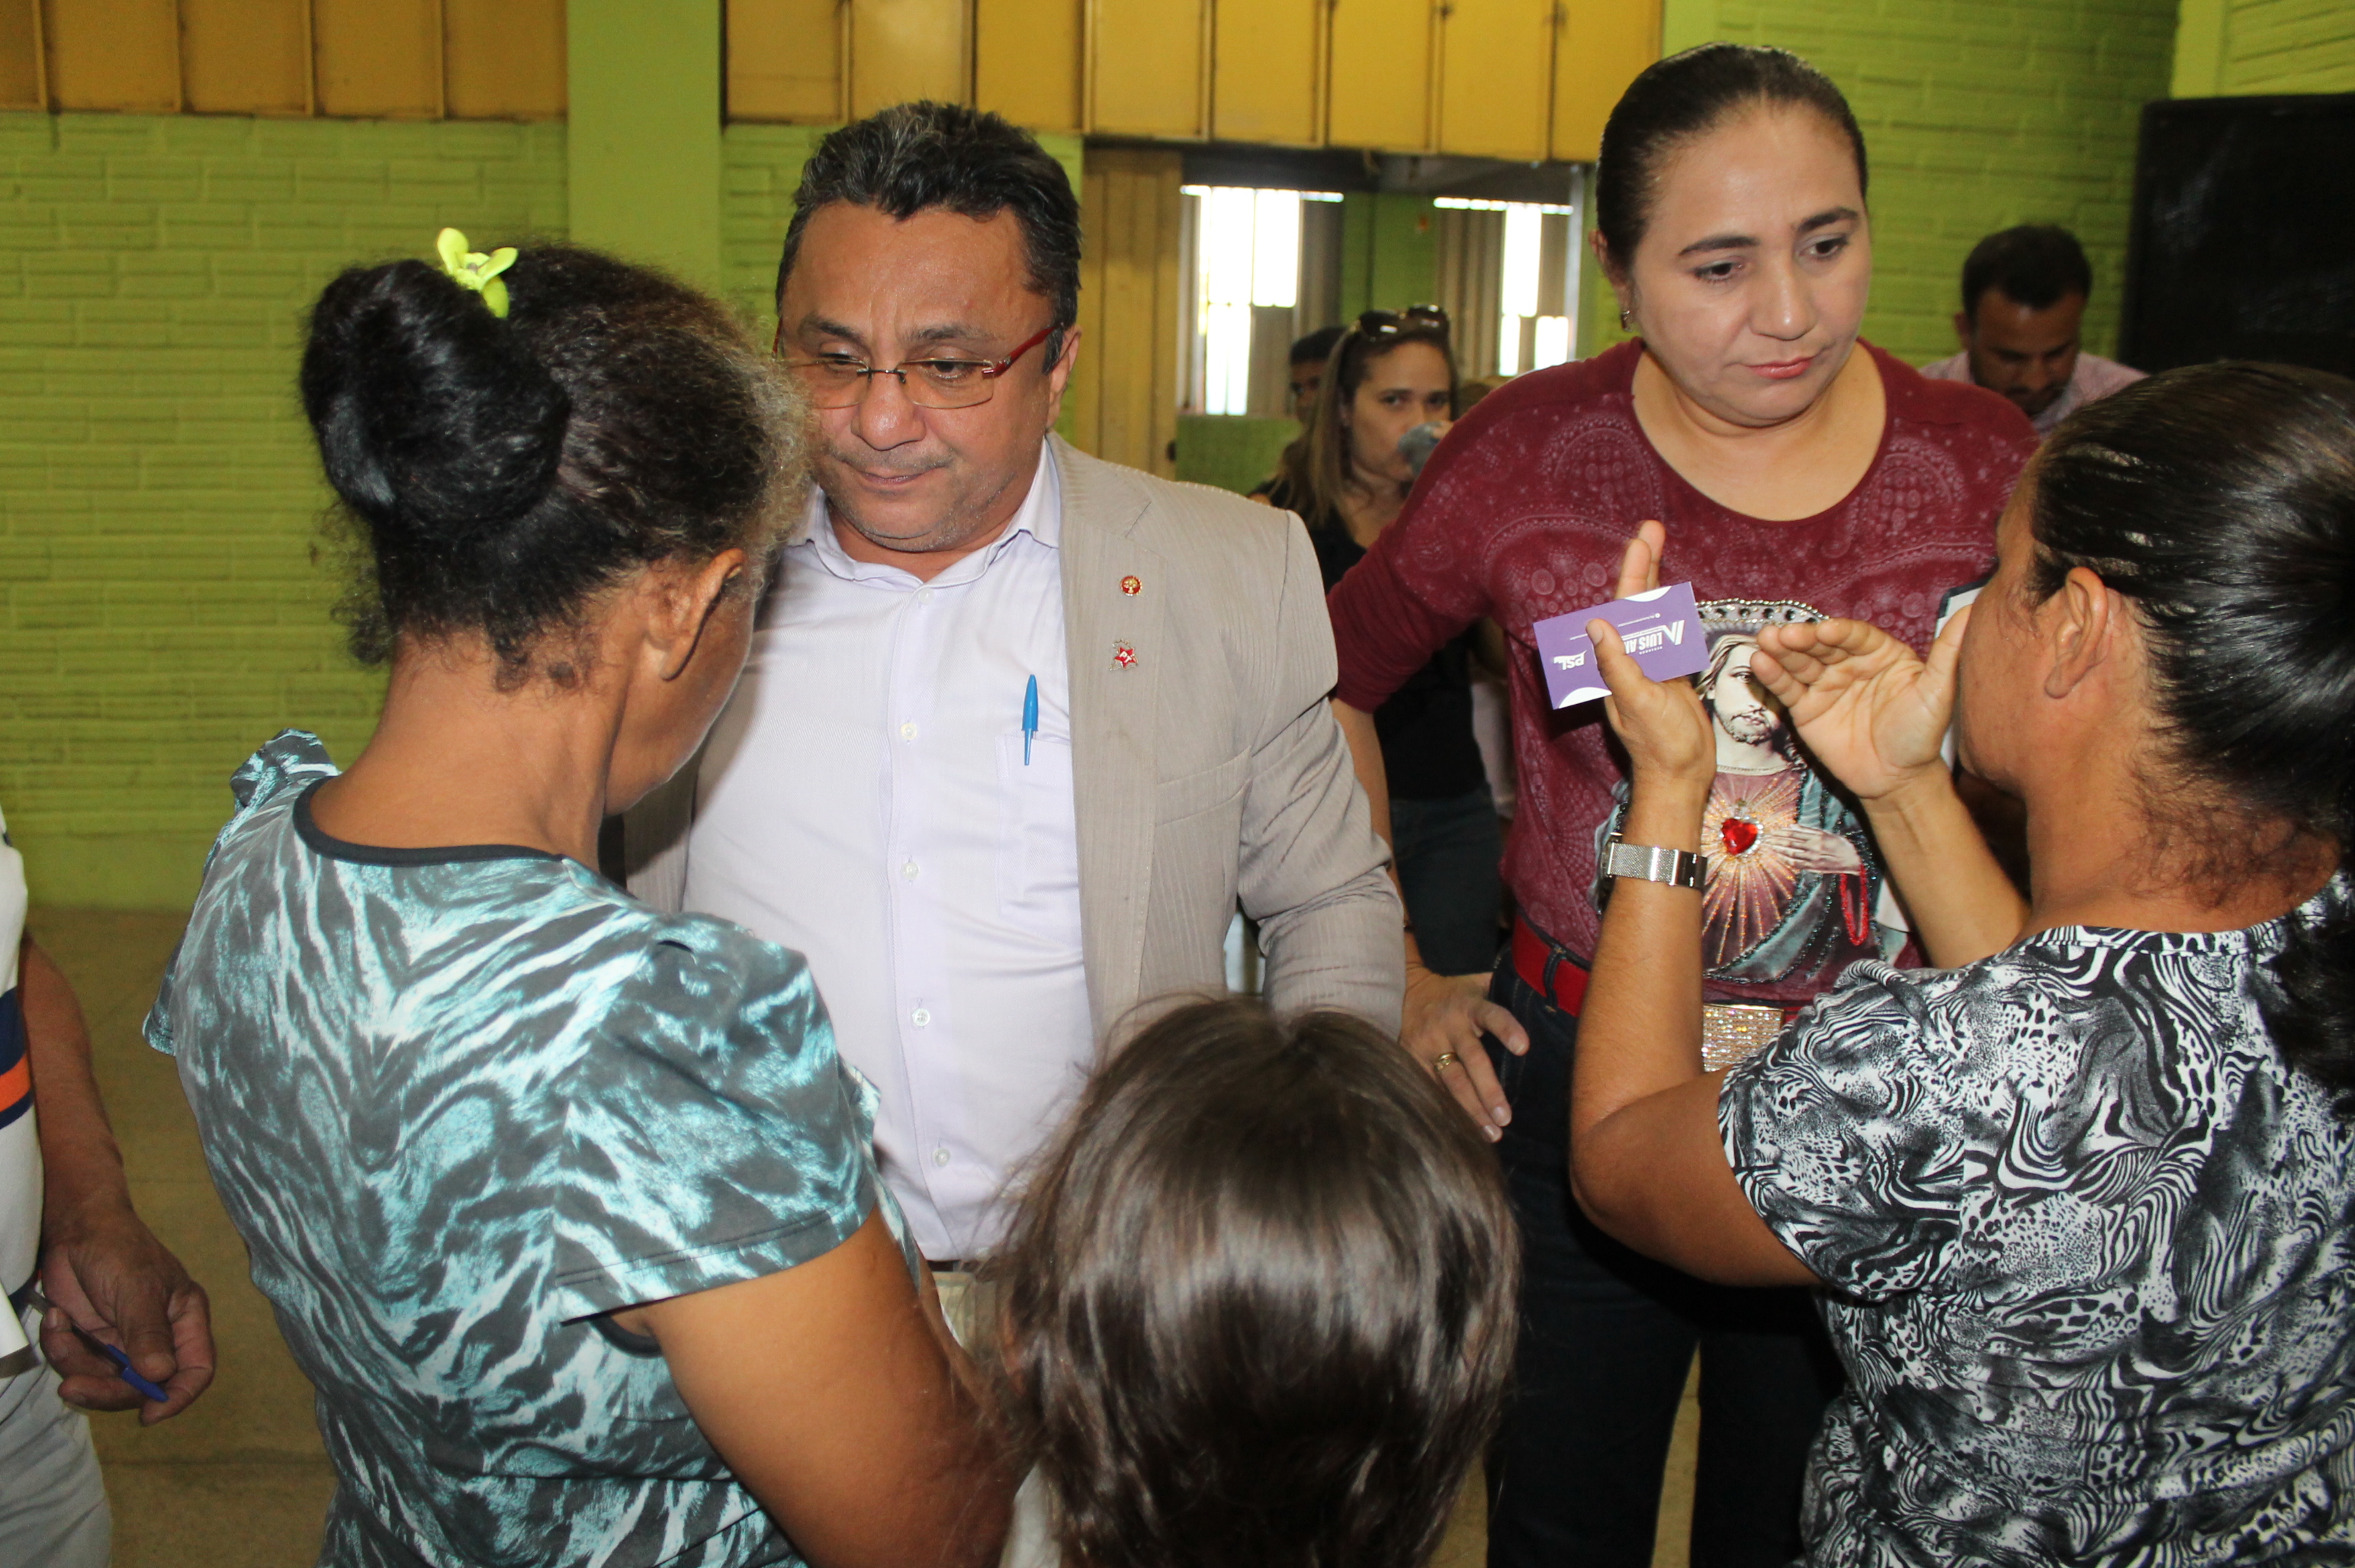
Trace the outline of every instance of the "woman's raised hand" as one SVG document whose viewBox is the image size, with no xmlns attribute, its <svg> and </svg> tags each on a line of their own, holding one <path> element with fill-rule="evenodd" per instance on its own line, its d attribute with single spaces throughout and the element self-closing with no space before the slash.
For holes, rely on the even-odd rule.
<svg viewBox="0 0 2355 1568">
<path fill-rule="evenodd" d="M 1945 773 L 1941 749 L 1952 714 L 1956 661 L 1969 609 L 1955 614 L 1936 640 L 1925 663 L 1902 642 L 1870 623 L 1842 619 L 1764 628 L 1751 668 L 1785 709 L 1799 735 L 1815 757 L 1862 801 L 1880 799 L 1931 770 Z"/>
<path fill-rule="evenodd" d="M 1715 772 L 1715 745 L 1711 724 L 1689 680 L 1652 681 L 1625 651 L 1621 638 L 1609 623 L 1596 618 L 1584 627 L 1594 644 L 1598 667 L 1611 694 L 1604 699 L 1609 723 L 1629 752 L 1633 783 L 1697 781 L 1705 789 Z M 1645 521 L 1624 549 L 1615 597 L 1624 599 L 1658 588 L 1665 529 L 1657 521 Z"/>
<path fill-rule="evenodd" d="M 1641 523 L 1624 549 L 1614 598 L 1625 599 L 1659 587 L 1659 560 L 1665 547 L 1665 526 L 1657 520 L 1647 520 Z"/>
</svg>

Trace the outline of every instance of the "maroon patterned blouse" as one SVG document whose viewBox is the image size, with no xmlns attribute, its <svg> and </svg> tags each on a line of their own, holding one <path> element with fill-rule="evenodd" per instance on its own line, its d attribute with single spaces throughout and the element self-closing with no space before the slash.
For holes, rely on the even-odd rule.
<svg viewBox="0 0 2355 1568">
<path fill-rule="evenodd" d="M 1692 581 L 1700 599 L 1796 602 L 1824 614 L 1866 619 L 1925 649 L 1944 595 L 1992 570 L 1994 525 L 2037 441 L 2028 421 L 2003 398 L 1971 386 L 1932 381 L 1868 344 L 1887 393 L 1882 442 L 1862 480 L 1845 499 L 1813 517 L 1774 523 L 1735 513 L 1702 496 L 1665 463 L 1642 432 L 1633 411 L 1632 384 L 1642 345 L 1630 341 L 1589 360 L 1525 375 L 1482 400 L 1435 453 L 1401 517 L 1329 595 L 1339 664 L 1338 698 L 1370 712 L 1466 625 L 1486 615 L 1499 621 L 1511 643 L 1510 702 L 1521 802 L 1508 841 L 1504 871 L 1526 917 L 1575 954 L 1591 955 L 1599 921 L 1594 873 L 1599 831 L 1613 816 L 1624 774 L 1598 702 L 1551 711 L 1532 643 L 1531 623 L 1610 599 L 1622 547 L 1641 520 L 1658 518 L 1668 532 L 1662 581 Z M 1800 922 L 1809 900 L 1858 931 L 1859 944 L 1811 939 L 1804 929 L 1759 934 L 1745 962 L 1712 966 L 1708 989 L 1713 999 L 1796 1003 L 1830 986 L 1839 967 L 1874 946 L 1863 922 L 1868 886 L 1878 903 L 1879 871 L 1841 873 L 1857 858 L 1836 846 L 1796 856 L 1776 887 L 1786 925 Z M 1713 880 L 1739 855 L 1774 848 L 1746 818 L 1710 848 Z M 1837 805 L 1817 787 L 1814 819 L 1837 829 Z"/>
</svg>

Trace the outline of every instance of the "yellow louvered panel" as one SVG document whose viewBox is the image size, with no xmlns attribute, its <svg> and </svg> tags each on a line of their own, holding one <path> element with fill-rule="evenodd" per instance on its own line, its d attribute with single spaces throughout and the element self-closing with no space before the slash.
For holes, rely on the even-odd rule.
<svg viewBox="0 0 2355 1568">
<path fill-rule="evenodd" d="M 314 0 L 314 29 L 317 107 L 321 113 L 336 116 L 379 118 L 438 118 L 444 112 L 440 5 L 434 0 Z"/>
<path fill-rule="evenodd" d="M 1562 160 L 1592 161 L 1598 155 L 1604 126 L 1612 109 L 1632 79 L 1660 56 L 1660 0 L 1564 0 L 1562 22 L 1556 37 L 1550 155 Z"/>
<path fill-rule="evenodd" d="M 186 107 L 194 112 L 299 116 L 312 112 L 308 0 L 179 0 Z"/>
<path fill-rule="evenodd" d="M 997 112 L 1018 124 L 1035 130 L 1074 132 L 1082 128 L 1083 0 L 975 0 L 974 39 L 975 102 L 978 108 Z"/>
<path fill-rule="evenodd" d="M 173 112 L 182 108 L 178 27 L 174 0 L 56 0 L 45 16 L 51 108 Z"/>
<path fill-rule="evenodd" d="M 562 119 L 567 104 L 565 0 L 442 0 L 446 112 L 457 118 L 538 120 Z"/>
<path fill-rule="evenodd" d="M 47 106 L 40 29 L 40 0 L 0 0 L 0 109 L 40 109 Z"/>
<path fill-rule="evenodd" d="M 838 0 L 727 0 L 726 112 L 730 119 L 794 123 L 835 123 L 846 118 L 843 78 L 844 21 Z"/>
<path fill-rule="evenodd" d="M 1080 357 L 1068 393 L 1073 443 L 1096 456 L 1167 476 L 1176 471 L 1169 446 L 1176 435 L 1181 158 L 1176 152 L 1103 150 L 1088 154 L 1082 204 L 1084 235 Z"/>
<path fill-rule="evenodd" d="M 1090 131 L 1103 133 L 1194 137 L 1206 136 L 1206 26 L 1209 0 L 1092 0 Z"/>
<path fill-rule="evenodd" d="M 1450 155 L 1540 160 L 1547 154 L 1553 0 L 1447 0 L 1442 5 L 1439 150 Z"/>
<path fill-rule="evenodd" d="M 1330 14 L 1327 140 L 1336 145 L 1412 152 L 1432 149 L 1431 108 L 1434 18 L 1432 0 L 1333 0 Z"/>
<path fill-rule="evenodd" d="M 1214 37 L 1213 132 L 1219 139 L 1298 145 L 1319 143 L 1323 0 L 1217 0 Z"/>
<path fill-rule="evenodd" d="M 969 96 L 968 9 L 964 0 L 850 0 L 850 114 L 860 118 L 896 103 L 922 100 L 963 103 Z"/>
</svg>

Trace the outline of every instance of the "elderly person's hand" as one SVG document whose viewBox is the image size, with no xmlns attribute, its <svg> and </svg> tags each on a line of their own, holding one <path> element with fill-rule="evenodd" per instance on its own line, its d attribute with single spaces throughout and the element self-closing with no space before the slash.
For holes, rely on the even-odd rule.
<svg viewBox="0 0 2355 1568">
<path fill-rule="evenodd" d="M 69 1226 L 54 1226 L 42 1257 L 42 1291 L 53 1302 L 40 1327 L 42 1353 L 63 1378 L 60 1392 L 72 1404 L 93 1410 L 140 1409 L 143 1424 L 154 1424 L 184 1411 L 208 1386 L 215 1373 L 208 1295 L 126 1203 L 93 1204 Z M 83 1342 L 76 1329 L 122 1349 L 137 1371 L 169 1396 L 161 1404 L 148 1401 L 118 1375 L 114 1364 Z"/>
<path fill-rule="evenodd" d="M 1946 771 L 1941 752 L 1953 708 L 1956 660 L 1970 611 L 1966 608 L 1949 620 L 1924 662 L 1903 643 L 1868 623 L 1840 619 L 1763 629 L 1751 668 L 1787 710 L 1793 724 L 1813 755 L 1862 802 L 1881 800 L 1934 774 L 1944 788 Z"/>
</svg>

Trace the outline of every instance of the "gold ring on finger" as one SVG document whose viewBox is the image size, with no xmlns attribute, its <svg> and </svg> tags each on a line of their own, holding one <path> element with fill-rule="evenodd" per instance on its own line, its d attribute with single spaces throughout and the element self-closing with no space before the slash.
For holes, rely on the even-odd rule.
<svg viewBox="0 0 2355 1568">
<path fill-rule="evenodd" d="M 1431 1066 L 1434 1075 L 1442 1075 L 1449 1067 L 1459 1065 L 1461 1060 L 1456 1052 L 1445 1051 L 1432 1060 Z"/>
</svg>

